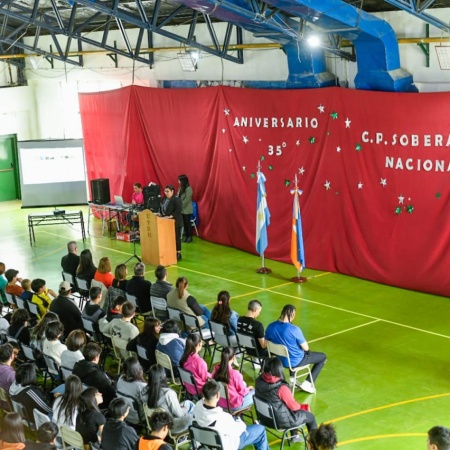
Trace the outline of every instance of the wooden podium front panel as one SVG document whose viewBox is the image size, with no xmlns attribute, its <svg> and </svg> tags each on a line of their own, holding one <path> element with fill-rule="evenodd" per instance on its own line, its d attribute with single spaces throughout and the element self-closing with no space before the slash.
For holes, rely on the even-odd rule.
<svg viewBox="0 0 450 450">
<path fill-rule="evenodd" d="M 167 219 L 159 217 L 154 214 L 149 210 L 144 210 L 139 215 L 140 233 L 142 257 L 143 262 L 147 264 L 169 266 L 177 263 L 175 236 L 175 221 L 171 219 Z"/>
</svg>

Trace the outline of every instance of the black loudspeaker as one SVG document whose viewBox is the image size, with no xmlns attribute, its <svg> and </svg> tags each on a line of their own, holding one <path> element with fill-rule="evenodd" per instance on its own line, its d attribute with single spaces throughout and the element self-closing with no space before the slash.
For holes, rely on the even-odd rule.
<svg viewBox="0 0 450 450">
<path fill-rule="evenodd" d="M 105 204 L 110 202 L 110 192 L 109 179 L 103 178 L 91 180 L 91 186 L 92 202 L 96 204 Z"/>
<path fill-rule="evenodd" d="M 160 190 L 160 185 L 151 184 L 153 185 L 143 187 L 144 203 L 144 208 L 149 209 L 154 213 L 159 212 L 161 197 Z"/>
</svg>

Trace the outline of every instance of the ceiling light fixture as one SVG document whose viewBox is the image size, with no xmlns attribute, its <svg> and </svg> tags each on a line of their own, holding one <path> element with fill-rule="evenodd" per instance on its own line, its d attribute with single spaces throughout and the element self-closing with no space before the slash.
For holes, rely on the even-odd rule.
<svg viewBox="0 0 450 450">
<path fill-rule="evenodd" d="M 197 69 L 197 65 L 199 58 L 199 53 L 196 49 L 191 51 L 187 51 L 178 53 L 177 56 L 183 71 L 191 72 L 195 72 Z"/>
</svg>

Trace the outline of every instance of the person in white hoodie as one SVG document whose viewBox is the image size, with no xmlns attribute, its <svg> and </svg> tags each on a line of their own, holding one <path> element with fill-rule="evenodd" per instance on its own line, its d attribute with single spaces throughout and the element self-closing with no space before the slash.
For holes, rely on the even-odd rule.
<svg viewBox="0 0 450 450">
<path fill-rule="evenodd" d="M 265 429 L 261 424 L 247 426 L 240 418 L 235 418 L 221 408 L 217 406 L 220 396 L 220 390 L 219 385 L 215 380 L 209 379 L 202 388 L 204 398 L 198 402 L 194 408 L 194 420 L 199 426 L 213 429 L 217 431 L 221 437 L 223 448 L 230 450 L 236 450 L 241 449 L 252 444 L 256 450 L 268 450 L 269 446 Z"/>
</svg>

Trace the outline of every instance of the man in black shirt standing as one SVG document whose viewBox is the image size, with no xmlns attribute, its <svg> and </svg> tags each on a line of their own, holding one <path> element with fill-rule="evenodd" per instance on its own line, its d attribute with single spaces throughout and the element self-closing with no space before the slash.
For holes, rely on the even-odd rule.
<svg viewBox="0 0 450 450">
<path fill-rule="evenodd" d="M 255 340 L 257 349 L 260 357 L 264 357 L 268 356 L 267 345 L 264 336 L 265 331 L 262 323 L 256 320 L 261 312 L 262 308 L 261 302 L 255 299 L 250 301 L 248 305 L 248 309 L 246 315 L 238 317 L 237 332 L 252 336 Z M 250 355 L 256 356 L 255 352 L 247 349 L 247 350 Z"/>
</svg>

